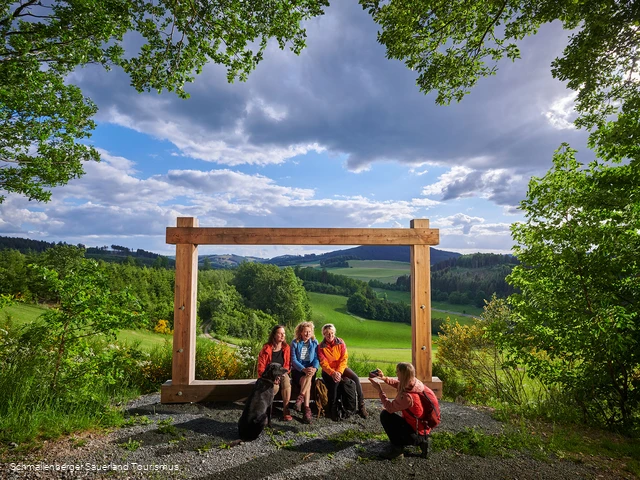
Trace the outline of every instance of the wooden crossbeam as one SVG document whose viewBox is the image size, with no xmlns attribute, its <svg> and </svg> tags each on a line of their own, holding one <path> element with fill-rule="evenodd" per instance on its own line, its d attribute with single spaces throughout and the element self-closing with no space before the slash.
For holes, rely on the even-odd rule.
<svg viewBox="0 0 640 480">
<path fill-rule="evenodd" d="M 166 243 L 171 244 L 216 245 L 389 245 L 437 245 L 439 241 L 439 229 L 413 228 L 408 229 L 396 228 L 271 228 L 182 227 L 166 227 Z"/>
<path fill-rule="evenodd" d="M 163 384 L 161 390 L 161 403 L 179 403 L 217 401 L 236 401 L 244 399 L 250 395 L 256 380 L 252 379 L 239 379 L 235 380 L 194 380 L 188 385 L 175 384 L 170 380 Z M 377 391 L 371 385 L 367 378 L 360 378 L 364 397 L 369 399 L 378 397 Z M 433 377 L 431 381 L 424 383 L 433 390 L 439 399 L 442 395 L 442 383 L 438 377 Z M 381 384 L 383 389 L 390 398 L 396 397 L 397 390 L 385 384 Z"/>
</svg>

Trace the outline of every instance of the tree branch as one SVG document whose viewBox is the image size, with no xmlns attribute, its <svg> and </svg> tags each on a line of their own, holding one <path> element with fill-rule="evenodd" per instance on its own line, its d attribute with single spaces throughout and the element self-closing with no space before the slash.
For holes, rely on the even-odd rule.
<svg viewBox="0 0 640 480">
<path fill-rule="evenodd" d="M 38 0 L 28 0 L 27 2 L 17 7 L 13 14 L 5 18 L 0 21 L 0 25 L 6 25 L 6 26 L 10 25 L 12 21 L 21 16 L 22 16 L 22 11 L 32 6 L 38 2 Z"/>
</svg>

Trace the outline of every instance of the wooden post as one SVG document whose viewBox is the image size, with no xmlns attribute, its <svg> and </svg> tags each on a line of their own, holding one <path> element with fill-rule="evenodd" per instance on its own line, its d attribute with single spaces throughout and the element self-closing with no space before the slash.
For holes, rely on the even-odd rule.
<svg viewBox="0 0 640 480">
<path fill-rule="evenodd" d="M 173 360 L 172 367 L 172 385 L 177 386 L 187 386 L 195 380 L 195 350 L 196 328 L 196 310 L 198 263 L 198 246 L 194 244 L 176 244 L 176 260 L 174 312 Z M 178 217 L 177 222 L 177 227 L 198 227 L 198 220 L 192 217 Z"/>
<path fill-rule="evenodd" d="M 410 245 L 411 259 L 411 314 L 412 336 L 412 362 L 416 370 L 416 375 L 422 382 L 432 382 L 431 316 L 430 279 L 430 245 Z M 411 220 L 410 228 L 429 228 L 429 220 Z"/>
</svg>

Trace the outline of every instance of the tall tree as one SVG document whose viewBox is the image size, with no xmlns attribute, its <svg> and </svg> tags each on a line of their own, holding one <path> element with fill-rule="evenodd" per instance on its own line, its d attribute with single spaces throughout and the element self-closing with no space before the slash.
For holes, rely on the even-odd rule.
<svg viewBox="0 0 640 480">
<path fill-rule="evenodd" d="M 280 268 L 274 265 L 251 262 L 244 262 L 238 268 L 233 282 L 238 291 L 246 300 L 248 307 L 260 310 L 272 315 L 285 325 L 292 327 L 298 323 L 310 319 L 311 311 L 307 294 L 300 279 L 296 275 L 291 267 Z"/>
<path fill-rule="evenodd" d="M 527 199 L 521 203 L 528 221 L 512 225 L 512 232 L 517 244 L 515 251 L 522 264 L 514 268 L 509 280 L 523 292 L 511 296 L 512 314 L 510 329 L 499 336 L 499 343 L 517 362 L 530 366 L 530 372 L 550 384 L 561 385 L 583 409 L 585 417 L 603 420 L 612 425 L 620 423 L 630 427 L 640 407 L 640 226 L 640 170 L 629 165 L 613 168 L 594 162 L 586 168 L 575 160 L 575 151 L 564 145 L 554 156 L 554 168 L 543 177 L 531 179 Z"/>
<path fill-rule="evenodd" d="M 208 61 L 226 66 L 228 81 L 244 80 L 262 59 L 268 40 L 273 37 L 283 49 L 287 46 L 297 54 L 304 48 L 305 30 L 300 26 L 303 20 L 322 14 L 328 0 L 228 0 L 189 0 L 177 2 L 141 0 L 0 0 L 0 34 L 4 38 L 0 51 L 0 192 L 14 192 L 42 202 L 50 199 L 50 187 L 61 185 L 83 174 L 82 162 L 100 159 L 96 149 L 83 143 L 95 127 L 92 117 L 97 111 L 96 105 L 82 94 L 79 88 L 66 82 L 66 76 L 78 66 L 98 64 L 105 68 L 120 67 L 130 76 L 132 86 L 139 91 L 173 91 L 185 99 L 184 84 L 193 80 Z M 133 31 L 142 42 L 137 50 L 125 49 L 124 35 Z M 0 203 L 6 197 L 0 194 Z"/>
</svg>

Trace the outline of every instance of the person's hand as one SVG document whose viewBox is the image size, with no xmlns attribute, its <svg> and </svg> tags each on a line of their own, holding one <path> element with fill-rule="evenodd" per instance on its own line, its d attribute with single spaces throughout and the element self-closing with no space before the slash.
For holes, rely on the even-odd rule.
<svg viewBox="0 0 640 480">
<path fill-rule="evenodd" d="M 373 378 L 369 378 L 369 380 L 373 387 L 379 392 L 381 392 L 381 386 L 379 382 Z"/>
<path fill-rule="evenodd" d="M 384 376 L 382 371 L 378 368 L 370 372 L 369 373 L 369 378 L 383 378 Z"/>
<path fill-rule="evenodd" d="M 336 383 L 341 381 L 342 376 L 339 372 L 335 371 L 331 376 L 332 376 L 332 378 Z"/>
<path fill-rule="evenodd" d="M 308 367 L 304 369 L 305 374 L 308 376 L 312 376 L 316 374 L 317 369 L 313 367 Z"/>
</svg>

